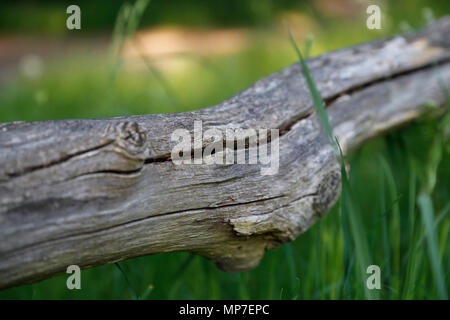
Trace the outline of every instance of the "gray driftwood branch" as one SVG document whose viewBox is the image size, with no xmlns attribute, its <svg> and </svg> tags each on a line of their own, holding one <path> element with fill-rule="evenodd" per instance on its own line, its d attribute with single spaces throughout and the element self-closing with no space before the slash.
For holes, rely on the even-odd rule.
<svg viewBox="0 0 450 320">
<path fill-rule="evenodd" d="M 298 64 L 294 64 L 258 81 L 252 86 L 218 105 L 194 112 L 123 117 L 107 119 L 0 123 L 0 288 L 34 282 L 64 272 L 68 265 L 76 264 L 83 268 L 114 262 L 137 256 L 176 251 L 188 251 L 210 258 L 223 270 L 243 270 L 255 267 L 267 250 L 294 239 L 328 211 L 340 195 L 340 167 L 313 110 L 311 98 Z M 427 101 L 441 107 L 445 101 L 439 82 L 450 90 L 450 18 L 443 18 L 424 31 L 360 45 L 328 53 L 307 62 L 324 100 L 334 131 L 346 153 L 370 138 L 414 119 L 425 111 Z M 203 130 L 214 127 L 223 129 L 230 125 L 246 128 L 276 128 L 280 130 L 279 146 L 280 154 L 279 173 L 275 175 L 260 175 L 261 165 L 175 165 L 170 158 L 172 147 L 171 134 L 175 129 L 182 128 L 192 131 L 194 120 L 203 120 Z"/>
</svg>

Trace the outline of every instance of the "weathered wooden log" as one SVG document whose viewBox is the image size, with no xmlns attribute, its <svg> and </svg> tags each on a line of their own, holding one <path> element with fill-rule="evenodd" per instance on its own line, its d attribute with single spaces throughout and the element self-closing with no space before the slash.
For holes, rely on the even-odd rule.
<svg viewBox="0 0 450 320">
<path fill-rule="evenodd" d="M 0 123 L 0 288 L 34 282 L 64 272 L 68 265 L 76 264 L 85 268 L 144 255 L 177 251 L 190 251 L 212 259 L 223 270 L 237 271 L 255 267 L 266 250 L 296 238 L 329 210 L 340 194 L 340 168 L 332 147 L 328 143 L 313 108 L 311 98 L 298 64 L 294 64 L 263 79 L 219 105 L 194 112 L 137 116 L 103 119 Z M 439 82 L 450 90 L 450 18 L 443 18 L 424 31 L 368 43 L 330 53 L 308 60 L 309 67 L 326 104 L 331 123 L 345 153 L 372 137 L 414 119 L 426 110 L 425 103 L 430 102 L 442 107 L 445 100 Z M 194 120 L 201 120 L 204 128 L 279 128 L 279 172 L 274 175 L 261 175 L 262 164 L 204 165 L 175 165 L 171 159 L 171 151 L 176 143 L 170 139 L 175 129 L 183 128 L 192 132 Z M 240 152 L 235 145 L 234 153 Z"/>
</svg>

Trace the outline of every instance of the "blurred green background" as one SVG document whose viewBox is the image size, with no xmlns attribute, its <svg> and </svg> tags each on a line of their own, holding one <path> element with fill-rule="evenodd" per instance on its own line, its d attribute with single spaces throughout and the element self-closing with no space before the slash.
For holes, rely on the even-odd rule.
<svg viewBox="0 0 450 320">
<path fill-rule="evenodd" d="M 391 1 L 337 0 L 333 1 L 247 0 L 210 1 L 204 0 L 152 0 L 141 14 L 126 14 L 134 5 L 134 1 L 79 1 L 81 12 L 81 30 L 67 30 L 66 25 L 66 9 L 73 1 L 1 1 L 0 6 L 0 122 L 76 118 L 106 117 L 139 114 L 176 112 L 198 109 L 218 103 L 250 85 L 258 79 L 297 61 L 282 22 L 288 22 L 299 45 L 314 38 L 310 56 L 382 37 L 419 29 L 450 12 L 450 2 L 417 0 Z M 349 156 L 351 193 L 353 208 L 366 241 L 371 263 L 381 266 L 383 284 L 378 297 L 385 299 L 425 299 L 448 298 L 450 264 L 449 236 L 450 226 L 450 144 L 442 135 L 443 121 L 425 116 L 407 127 L 371 141 Z M 360 260 L 355 251 L 353 235 L 346 229 L 339 200 L 330 213 L 294 242 L 268 252 L 255 270 L 239 273 L 226 273 L 219 270 L 211 262 L 188 253 L 175 253 L 142 257 L 120 262 L 120 268 L 115 264 L 82 270 L 82 290 L 66 289 L 66 274 L 34 284 L 0 291 L 0 299 L 127 299 L 131 298 L 164 299 L 365 299 L 365 278 L 360 275 Z M 367 30 L 365 23 L 368 4 L 379 4 L 382 9 L 382 30 Z M 417 207 L 419 194 L 425 193 L 433 199 L 432 211 Z M 432 239 L 424 232 L 424 226 L 431 216 L 436 239 Z M 431 176 L 438 177 L 434 188 L 427 188 Z M 439 257 L 429 253 L 435 248 Z"/>
</svg>

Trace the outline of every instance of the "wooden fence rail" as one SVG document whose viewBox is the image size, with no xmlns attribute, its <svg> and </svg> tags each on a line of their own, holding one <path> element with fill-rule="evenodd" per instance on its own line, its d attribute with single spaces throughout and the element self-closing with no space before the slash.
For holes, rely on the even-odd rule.
<svg viewBox="0 0 450 320">
<path fill-rule="evenodd" d="M 176 251 L 189 251 L 212 259 L 221 269 L 233 271 L 255 268 L 266 250 L 296 238 L 329 210 L 340 195 L 340 168 L 332 148 L 328 143 L 313 108 L 311 96 L 297 63 L 258 81 L 252 86 L 216 106 L 193 112 L 98 119 L 0 123 L 0 288 L 34 282 L 64 272 L 68 265 L 76 264 L 83 268 L 114 262 L 137 256 Z M 425 103 L 430 102 L 442 107 L 445 101 L 440 82 L 450 91 L 450 18 L 446 17 L 420 32 L 363 44 L 322 55 L 307 61 L 326 106 L 334 132 L 346 153 L 370 138 L 414 119 L 426 110 Z M 170 139 L 175 129 L 185 129 L 192 133 L 195 120 L 202 120 L 203 130 L 214 128 L 266 128 L 279 129 L 279 169 L 276 175 L 261 175 L 262 164 L 204 165 L 175 165 L 171 158 L 171 152 L 176 143 Z M 235 154 L 240 146 L 233 146 Z"/>
</svg>

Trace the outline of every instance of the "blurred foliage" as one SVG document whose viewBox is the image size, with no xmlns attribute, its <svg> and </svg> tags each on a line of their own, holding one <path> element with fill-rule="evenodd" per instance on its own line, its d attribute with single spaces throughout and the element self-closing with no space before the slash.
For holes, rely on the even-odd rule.
<svg viewBox="0 0 450 320">
<path fill-rule="evenodd" d="M 258 79 L 298 60 L 287 36 L 268 40 L 254 32 L 247 47 L 236 53 L 212 57 L 182 56 L 183 68 L 167 72 L 152 59 L 138 66 L 116 57 L 107 60 L 105 52 L 74 52 L 58 59 L 41 61 L 36 57 L 28 61 L 36 72 L 30 74 L 22 73 L 10 78 L 0 88 L 0 121 L 106 117 L 137 114 L 177 112 L 198 109 L 220 102 L 248 86 Z M 66 274 L 39 283 L 0 291 L 0 299 L 71 299 L 84 298 L 125 299 L 137 297 L 153 299 L 219 299 L 278 299 L 365 298 L 364 285 L 354 248 L 346 248 L 341 208 L 340 202 L 325 217 L 295 241 L 268 252 L 255 270 L 239 273 L 226 273 L 217 269 L 211 261 L 186 253 L 173 253 L 142 257 L 82 271 L 82 289 L 71 291 L 66 288 Z M 433 261 L 428 257 L 422 218 L 431 214 L 421 216 L 416 204 L 421 187 L 427 183 L 431 166 L 436 179 L 434 189 L 427 194 L 432 201 L 438 257 L 442 262 L 447 292 L 450 285 L 450 218 L 450 143 L 439 145 L 440 163 L 430 166 L 430 156 L 439 127 L 439 119 L 425 117 L 403 129 L 373 140 L 348 156 L 351 169 L 349 185 L 355 191 L 351 201 L 367 242 L 370 262 L 381 266 L 383 283 L 380 297 L 386 299 L 433 299 L 441 297 L 433 280 Z M 285 11 L 310 16 L 315 39 L 311 52 L 312 56 L 335 49 L 395 33 L 403 29 L 423 27 L 433 16 L 438 17 L 450 12 L 450 1 L 388 1 L 383 7 L 390 21 L 382 31 L 369 31 L 359 19 L 352 19 L 324 10 L 314 1 L 249 1 L 153 0 L 144 14 L 139 28 L 169 24 L 200 27 L 247 26 L 254 30 L 273 25 L 279 14 Z M 0 6 L 0 32 L 22 32 L 27 35 L 58 34 L 65 33 L 66 6 L 74 1 L 1 1 Z M 82 32 L 69 34 L 89 36 L 90 32 L 112 32 L 122 1 L 79 1 L 82 11 Z M 359 17 L 366 17 L 364 9 Z"/>
<path fill-rule="evenodd" d="M 302 0 L 171 0 L 152 0 L 149 9 L 145 13 L 141 22 L 141 26 L 177 25 L 199 27 L 264 26 L 269 26 L 280 13 L 291 11 L 299 11 L 307 13 L 320 23 L 323 28 L 331 27 L 336 21 L 352 20 L 332 6 L 329 10 L 322 10 L 326 1 Z M 69 32 L 65 27 L 66 7 L 72 4 L 77 4 L 81 7 L 82 19 L 82 32 L 109 32 L 113 27 L 118 12 L 125 1 L 98 0 L 94 1 L 86 0 L 77 1 L 69 0 L 1 0 L 0 5 L 0 33 L 17 32 L 45 34 L 63 34 Z M 420 0 L 405 0 L 385 1 L 366 1 L 367 5 L 373 3 L 380 4 L 384 12 L 397 21 L 407 20 L 413 27 L 418 27 L 418 22 L 422 20 L 422 12 L 417 8 L 430 8 L 434 13 L 444 14 L 450 12 L 450 1 Z M 365 2 L 354 0 L 355 6 Z M 336 2 L 338 8 L 340 2 Z"/>
</svg>

